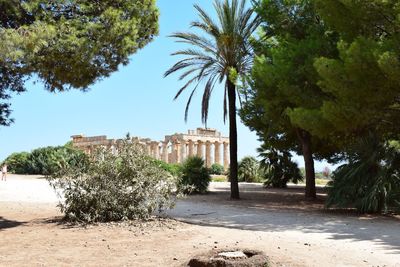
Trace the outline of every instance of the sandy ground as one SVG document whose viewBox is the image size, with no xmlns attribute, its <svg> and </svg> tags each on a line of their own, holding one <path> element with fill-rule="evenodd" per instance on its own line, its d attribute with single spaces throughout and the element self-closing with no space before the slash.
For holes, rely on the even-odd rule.
<svg viewBox="0 0 400 267">
<path fill-rule="evenodd" d="M 54 193 L 45 180 L 37 177 L 10 176 L 8 182 L 0 182 L 0 266 L 182 266 L 193 256 L 215 248 L 240 247 L 262 250 L 268 255 L 275 266 L 400 266 L 400 220 L 394 218 L 372 217 L 360 217 L 350 214 L 339 214 L 322 212 L 322 200 L 310 203 L 303 200 L 302 189 L 274 190 L 264 190 L 258 185 L 241 185 L 243 200 L 234 202 L 228 200 L 227 183 L 212 184 L 211 193 L 205 196 L 194 196 L 178 202 L 175 209 L 167 213 L 180 221 L 170 220 L 152 221 L 145 224 L 134 223 L 126 224 L 105 224 L 88 227 L 72 226 L 60 223 L 60 214 L 56 207 L 57 199 Z M 323 199 L 323 191 L 319 197 Z"/>
</svg>

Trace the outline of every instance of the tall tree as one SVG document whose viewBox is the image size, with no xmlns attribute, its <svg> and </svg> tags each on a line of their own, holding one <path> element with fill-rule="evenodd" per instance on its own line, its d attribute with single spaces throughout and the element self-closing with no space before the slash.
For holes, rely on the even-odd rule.
<svg viewBox="0 0 400 267">
<path fill-rule="evenodd" d="M 127 64 L 131 55 L 151 41 L 158 32 L 158 11 L 155 5 L 155 0 L 105 0 L 101 1 L 75 0 L 44 1 L 39 0 L 0 0 L 0 100 L 9 99 L 12 92 L 25 92 L 25 81 L 32 77 L 43 82 L 46 89 L 53 92 L 66 90 L 73 88 L 85 90 L 93 83 L 117 70 L 120 64 Z M 0 102 L 0 125 L 9 125 L 12 121 L 9 117 L 11 111 L 9 102 Z"/>
<path fill-rule="evenodd" d="M 237 147 L 237 125 L 236 118 L 237 114 L 236 99 L 238 92 L 233 76 L 242 76 L 247 74 L 251 67 L 253 52 L 250 42 L 253 33 L 259 25 L 259 20 L 257 16 L 253 16 L 253 8 L 246 8 L 246 0 L 215 0 L 214 5 L 217 14 L 218 22 L 214 21 L 200 6 L 195 5 L 200 21 L 192 22 L 191 26 L 205 34 L 205 36 L 195 32 L 191 33 L 178 32 L 172 35 L 178 41 L 194 46 L 187 49 L 175 52 L 173 55 L 185 57 L 166 72 L 165 77 L 178 71 L 184 71 L 179 80 L 188 79 L 187 83 L 176 94 L 175 99 L 179 97 L 189 86 L 194 85 L 188 100 L 185 112 L 185 120 L 187 120 L 189 107 L 193 97 L 200 84 L 205 83 L 202 101 L 202 121 L 206 124 L 208 116 L 210 99 L 216 83 L 225 83 L 224 114 L 224 120 L 229 113 L 230 148 L 231 199 L 239 199 Z"/>
<path fill-rule="evenodd" d="M 254 65 L 252 77 L 253 83 L 251 90 L 247 92 L 247 100 L 241 113 L 243 121 L 252 129 L 256 130 L 261 139 L 269 146 L 280 151 L 293 151 L 299 154 L 303 155 L 306 169 L 306 198 L 316 198 L 314 158 L 331 157 L 336 150 L 328 138 L 323 139 L 317 137 L 294 120 L 303 110 L 312 111 L 319 108 L 325 99 L 330 98 L 318 86 L 318 75 L 313 65 L 315 58 L 323 56 L 336 56 L 337 52 L 336 46 L 337 36 L 333 33 L 328 31 L 324 23 L 320 19 L 311 0 L 262 0 L 258 6 L 257 11 L 262 20 L 263 31 L 261 40 L 256 46 L 257 56 Z M 318 123 L 317 119 L 309 115 L 310 123 Z"/>
<path fill-rule="evenodd" d="M 331 98 L 325 100 L 322 106 L 313 112 L 324 123 L 314 124 L 307 120 L 307 112 L 296 118 L 296 122 L 316 134 L 324 137 L 330 132 L 334 132 L 338 135 L 350 135 L 356 138 L 363 136 L 372 131 L 384 139 L 399 139 L 400 131 L 400 5 L 398 0 L 371 0 L 365 1 L 351 0 L 347 1 L 339 0 L 315 0 L 317 10 L 327 25 L 340 34 L 340 39 L 338 43 L 339 57 L 334 57 L 327 55 L 323 56 L 314 63 L 320 77 L 319 87 Z"/>
</svg>

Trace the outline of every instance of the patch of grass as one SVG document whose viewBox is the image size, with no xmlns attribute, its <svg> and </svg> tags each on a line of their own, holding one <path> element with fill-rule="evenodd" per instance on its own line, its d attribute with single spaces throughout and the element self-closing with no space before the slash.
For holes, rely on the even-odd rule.
<svg viewBox="0 0 400 267">
<path fill-rule="evenodd" d="M 326 186 L 327 184 L 330 180 L 326 179 L 316 178 L 316 185 L 319 185 Z"/>
<path fill-rule="evenodd" d="M 226 182 L 228 181 L 226 176 L 224 175 L 213 175 L 211 176 L 212 178 L 212 182 Z"/>
</svg>

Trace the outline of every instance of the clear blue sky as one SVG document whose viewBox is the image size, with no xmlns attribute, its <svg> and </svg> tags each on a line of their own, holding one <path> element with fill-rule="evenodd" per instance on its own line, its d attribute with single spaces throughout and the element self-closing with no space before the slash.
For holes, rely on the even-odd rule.
<svg viewBox="0 0 400 267">
<path fill-rule="evenodd" d="M 192 102 L 188 123 L 184 122 L 184 110 L 188 94 L 184 94 L 177 102 L 172 100 L 177 90 L 182 83 L 178 82 L 176 76 L 163 78 L 163 73 L 177 60 L 169 55 L 182 46 L 167 36 L 173 32 L 189 30 L 189 23 L 197 18 L 192 4 L 197 3 L 213 15 L 212 0 L 157 0 L 161 15 L 160 20 L 160 34 L 153 42 L 137 53 L 132 55 L 130 65 L 123 67 L 110 77 L 99 82 L 91 87 L 90 91 L 85 93 L 77 91 L 55 94 L 45 91 L 41 83 L 29 83 L 27 92 L 13 97 L 11 101 L 15 123 L 8 127 L 0 127 L 0 161 L 13 152 L 28 151 L 38 147 L 53 145 L 61 145 L 69 141 L 71 135 L 83 133 L 88 136 L 97 135 L 106 135 L 112 138 L 121 138 L 129 131 L 132 136 L 139 136 L 161 141 L 165 135 L 182 132 L 202 126 L 200 116 L 201 93 Z M 224 125 L 222 104 L 223 98 L 222 86 L 215 89 L 210 106 L 208 127 L 216 128 L 228 137 L 228 125 Z M 239 158 L 248 155 L 257 156 L 256 149 L 259 145 L 256 135 L 240 123 L 238 127 L 239 145 Z M 327 164 L 317 163 L 317 169 L 321 169 Z M 301 158 L 295 158 L 299 165 L 304 166 Z"/>
</svg>

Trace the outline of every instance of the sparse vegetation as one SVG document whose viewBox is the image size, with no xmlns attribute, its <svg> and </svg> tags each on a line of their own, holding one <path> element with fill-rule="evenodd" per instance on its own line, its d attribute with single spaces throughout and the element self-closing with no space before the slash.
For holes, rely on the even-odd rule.
<svg viewBox="0 0 400 267">
<path fill-rule="evenodd" d="M 210 182 L 211 181 L 211 177 L 208 170 L 205 166 L 205 163 L 203 159 L 195 156 L 196 157 L 190 157 L 183 163 L 182 168 L 182 174 L 178 181 L 178 190 L 182 192 L 190 194 L 191 193 L 206 193 Z"/>
<path fill-rule="evenodd" d="M 302 176 L 300 170 L 295 162 L 292 161 L 290 153 L 286 151 L 280 152 L 264 144 L 261 148 L 258 149 L 262 158 L 260 167 L 262 168 L 263 172 L 263 176 L 265 180 L 264 185 L 268 187 L 281 188 L 287 187 L 287 183 L 291 182 L 295 184 L 302 181 L 304 176 Z"/>
<path fill-rule="evenodd" d="M 154 160 L 154 163 L 158 166 L 159 166 L 163 169 L 168 172 L 173 176 L 177 178 L 181 175 L 182 169 L 182 165 L 177 163 L 173 164 L 167 163 L 163 161 L 159 160 Z"/>
<path fill-rule="evenodd" d="M 228 182 L 227 176 L 223 175 L 213 175 L 211 176 L 212 182 Z"/>
<path fill-rule="evenodd" d="M 262 178 L 261 179 L 260 171 L 260 167 L 259 163 L 256 158 L 247 156 L 249 157 L 244 157 L 239 163 L 238 173 L 239 181 L 242 182 L 260 182 Z"/>
<path fill-rule="evenodd" d="M 61 168 L 68 166 L 86 167 L 88 163 L 88 157 L 81 151 L 67 144 L 64 146 L 52 147 L 38 148 L 29 153 L 28 152 L 14 153 L 3 162 L 8 164 L 9 172 L 17 174 L 44 175 L 49 176 L 59 172 Z"/>
<path fill-rule="evenodd" d="M 343 165 L 336 170 L 333 174 L 333 179 L 328 186 L 328 193 L 327 207 L 351 208 L 355 208 L 360 212 L 365 213 L 386 212 L 391 208 L 400 208 L 400 150 L 387 144 L 383 146 L 373 134 L 368 137 L 361 140 L 356 146 L 353 151 L 349 156 L 349 163 Z"/>
<path fill-rule="evenodd" d="M 204 84 L 203 98 L 201 106 L 202 122 L 207 124 L 210 100 L 217 82 L 224 83 L 223 89 L 225 94 L 223 103 L 224 117 L 229 119 L 230 157 L 230 167 L 231 199 L 240 199 L 238 180 L 237 137 L 237 96 L 240 92 L 238 80 L 248 75 L 252 64 L 253 50 L 251 43 L 253 33 L 258 27 L 260 22 L 259 17 L 254 14 L 253 9 L 246 6 L 246 0 L 233 1 L 215 0 L 214 5 L 217 21 L 196 3 L 195 8 L 198 12 L 199 20 L 191 23 L 192 27 L 198 31 L 192 32 L 179 32 L 172 35 L 179 42 L 191 45 L 189 48 L 177 51 L 173 55 L 182 57 L 165 74 L 165 77 L 177 72 L 181 72 L 180 80 L 187 80 L 184 86 L 179 89 L 174 99 L 179 97 L 185 90 L 192 86 L 192 92 L 188 100 L 185 111 L 185 121 L 188 117 L 189 107 L 194 93 L 200 86 Z"/>
<path fill-rule="evenodd" d="M 224 170 L 225 171 L 223 166 L 217 163 L 215 163 L 211 166 L 210 170 L 210 174 L 215 175 L 220 175 L 224 174 Z"/>
<path fill-rule="evenodd" d="M 156 211 L 161 211 L 173 206 L 172 194 L 175 187 L 175 180 L 169 173 L 149 159 L 140 146 L 126 139 L 119 147 L 117 156 L 110 149 L 100 148 L 91 156 L 88 168 L 84 169 L 78 166 L 66 166 L 58 173 L 50 180 L 52 185 L 57 189 L 62 189 L 62 199 L 60 205 L 61 210 L 69 220 L 91 223 L 95 222 L 116 221 L 134 219 L 147 219 Z"/>
</svg>

